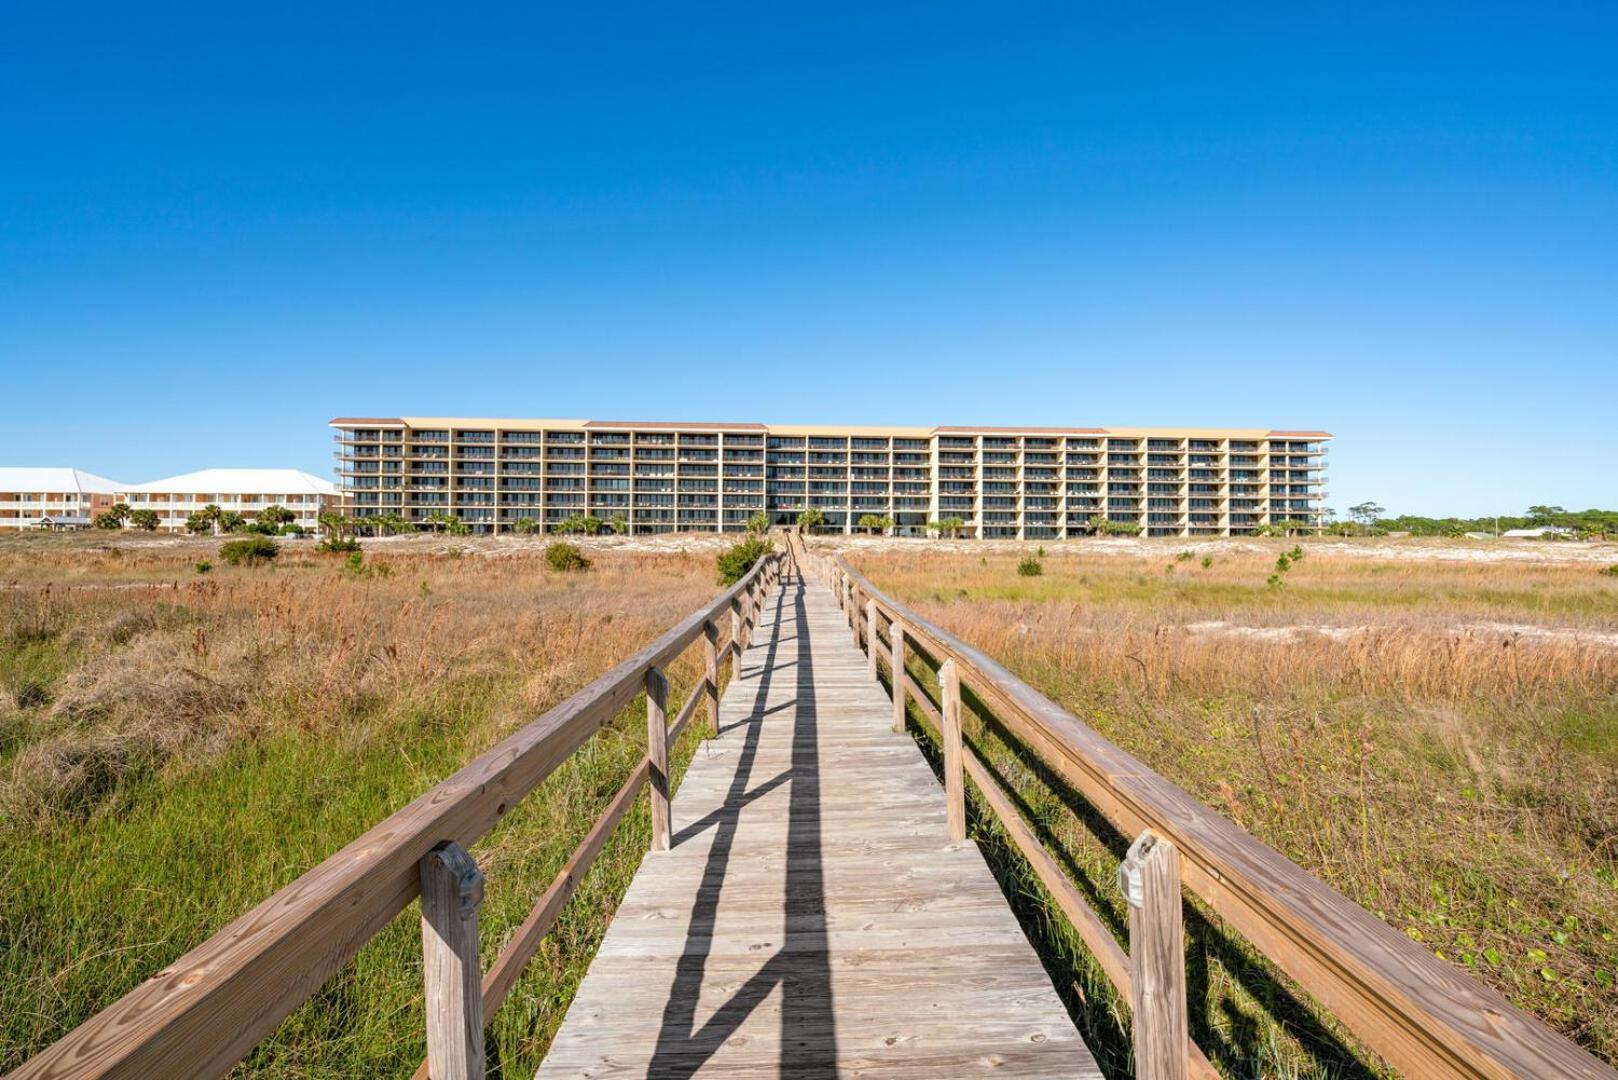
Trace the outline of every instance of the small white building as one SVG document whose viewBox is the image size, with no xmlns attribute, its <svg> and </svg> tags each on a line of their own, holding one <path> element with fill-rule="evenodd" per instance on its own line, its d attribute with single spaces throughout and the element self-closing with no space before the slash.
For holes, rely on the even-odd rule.
<svg viewBox="0 0 1618 1080">
<path fill-rule="evenodd" d="M 120 498 L 133 510 L 149 509 L 158 512 L 160 531 L 184 532 L 189 516 L 211 504 L 251 521 L 266 507 L 279 506 L 295 514 L 294 523 L 308 531 L 317 531 L 320 512 L 338 509 L 338 491 L 333 483 L 300 470 L 284 468 L 257 469 L 213 468 L 118 489 Z"/>
<path fill-rule="evenodd" d="M 1536 539 L 1566 537 L 1574 536 L 1574 529 L 1558 526 L 1540 526 L 1531 528 L 1509 529 L 1500 534 L 1503 538 L 1522 539 Z"/>
<path fill-rule="evenodd" d="M 128 486 L 72 467 L 0 467 L 0 532 L 40 528 L 81 528 L 89 525 L 96 514 L 108 509 L 116 500 L 116 493 Z"/>
</svg>

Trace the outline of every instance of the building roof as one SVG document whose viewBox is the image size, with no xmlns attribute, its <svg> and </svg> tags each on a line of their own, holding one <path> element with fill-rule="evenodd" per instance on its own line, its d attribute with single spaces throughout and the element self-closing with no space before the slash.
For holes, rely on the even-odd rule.
<svg viewBox="0 0 1618 1080">
<path fill-rule="evenodd" d="M 13 492 L 111 494 L 127 489 L 127 485 L 71 467 L 0 467 L 0 491 Z"/>
<path fill-rule="evenodd" d="M 340 428 L 363 427 L 408 427 L 418 429 L 499 429 L 523 431 L 556 430 L 666 430 L 764 432 L 781 435 L 884 435 L 924 438 L 937 434 L 972 434 L 1046 436 L 1082 436 L 1226 438 L 1261 440 L 1268 438 L 1297 439 L 1331 439 L 1331 433 L 1317 430 L 1274 430 L 1258 428 L 1096 427 L 1072 427 L 949 425 L 932 427 L 833 425 L 766 424 L 750 422 L 721 423 L 697 422 L 580 420 L 576 419 L 429 417 L 369 418 L 339 417 L 329 421 L 329 426 Z"/>
<path fill-rule="evenodd" d="M 203 493 L 246 493 L 279 494 L 306 493 L 334 496 L 339 493 L 332 482 L 296 469 L 284 468 L 255 469 L 251 468 L 211 468 L 145 483 L 120 487 L 119 491 L 198 494 Z"/>
<path fill-rule="evenodd" d="M 748 422 L 727 423 L 705 422 L 693 422 L 687 423 L 660 421 L 639 422 L 635 421 L 620 421 L 590 420 L 584 422 L 584 427 L 592 429 L 666 430 L 760 432 L 766 431 L 766 425 Z"/>
<path fill-rule="evenodd" d="M 934 429 L 938 433 L 961 434 L 1016 434 L 1042 436 L 1073 435 L 1104 435 L 1108 433 L 1104 428 L 1025 427 L 989 426 L 941 426 Z"/>
</svg>

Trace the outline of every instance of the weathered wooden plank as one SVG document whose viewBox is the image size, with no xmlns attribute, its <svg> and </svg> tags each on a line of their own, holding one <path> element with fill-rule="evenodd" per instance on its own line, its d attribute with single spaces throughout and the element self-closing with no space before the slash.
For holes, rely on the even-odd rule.
<svg viewBox="0 0 1618 1080">
<path fill-rule="evenodd" d="M 1119 868 L 1119 882 L 1126 896 L 1129 912 L 1133 1044 L 1137 1074 L 1142 1080 L 1186 1080 L 1188 1069 L 1184 1049 L 1188 1036 L 1180 861 L 1174 847 L 1148 831 L 1135 840 Z"/>
<path fill-rule="evenodd" d="M 892 733 L 893 708 L 848 629 L 865 629 L 858 599 L 792 580 L 758 600 L 754 635 L 719 706 L 719 731 L 694 759 L 671 805 L 672 847 L 649 856 L 637 872 L 541 1069 L 541 1077 L 646 1075 L 939 1077 L 981 1075 L 1092 1077 L 1096 1068 L 974 844 L 950 842 L 946 798 L 912 739 Z"/>
<path fill-rule="evenodd" d="M 421 860 L 421 919 L 428 1071 L 433 1080 L 482 1080 L 485 1074 L 484 1049 L 484 1023 L 479 946 L 478 913 L 484 894 L 483 878 L 468 852 L 452 841 L 432 851 Z"/>
<path fill-rule="evenodd" d="M 469 847 L 641 691 L 645 670 L 671 662 L 768 567 L 762 561 L 744 579 L 647 646 L 368 831 L 16 1070 L 15 1078 L 220 1076 L 348 961 L 419 894 L 419 861 L 436 845 L 449 839 Z"/>
<path fill-rule="evenodd" d="M 652 847 L 653 851 L 667 851 L 670 843 L 670 784 L 668 766 L 668 730 L 666 724 L 667 681 L 660 670 L 653 666 L 646 675 L 649 787 L 651 793 Z"/>
<path fill-rule="evenodd" d="M 1150 827 L 1180 851 L 1184 884 L 1323 1004 L 1359 1038 L 1403 1073 L 1414 1076 L 1618 1078 L 1618 1072 L 1453 966 L 1441 961 L 1101 736 L 1011 674 L 997 662 L 874 589 L 839 557 L 833 565 L 876 601 L 886 618 L 904 620 L 909 635 L 936 658 L 957 660 L 964 680 L 1000 720 L 1082 793 L 1126 836 Z"/>
</svg>

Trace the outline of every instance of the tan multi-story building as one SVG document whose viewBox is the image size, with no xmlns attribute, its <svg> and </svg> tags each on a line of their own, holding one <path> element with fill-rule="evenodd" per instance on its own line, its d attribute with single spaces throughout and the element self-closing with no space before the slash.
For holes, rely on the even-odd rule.
<svg viewBox="0 0 1618 1080">
<path fill-rule="evenodd" d="M 95 515 L 111 507 L 116 501 L 116 493 L 126 485 L 70 467 L 52 467 L 36 468 L 0 467 L 0 531 L 17 531 L 36 528 L 82 528 L 90 526 Z"/>
<path fill-rule="evenodd" d="M 161 531 L 184 532 L 189 516 L 211 504 L 253 522 L 261 510 L 277 505 L 293 513 L 292 523 L 311 533 L 318 530 L 320 512 L 339 508 L 339 490 L 329 481 L 296 469 L 282 468 L 262 469 L 212 468 L 142 484 L 120 486 L 117 496 L 133 510 L 149 509 L 158 512 Z"/>
<path fill-rule="evenodd" d="M 632 532 L 739 531 L 762 509 L 773 523 L 790 524 L 804 508 L 820 509 L 827 529 L 853 532 L 865 515 L 890 518 L 898 534 L 918 534 L 932 521 L 958 517 L 965 536 L 1055 540 L 1092 533 L 1098 519 L 1136 526 L 1147 536 L 1238 535 L 1280 521 L 1319 524 L 1324 488 L 1326 432 L 1258 429 L 1035 428 L 950 427 L 904 428 L 523 419 L 335 418 L 337 470 L 346 511 L 358 515 L 396 515 L 417 523 L 436 513 L 454 515 L 479 532 L 507 532 L 525 518 L 548 530 L 571 516 L 624 517 Z"/>
</svg>

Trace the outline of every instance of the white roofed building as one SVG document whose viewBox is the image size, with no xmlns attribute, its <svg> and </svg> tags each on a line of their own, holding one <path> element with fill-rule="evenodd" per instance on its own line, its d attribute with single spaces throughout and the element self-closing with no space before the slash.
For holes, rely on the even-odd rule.
<svg viewBox="0 0 1618 1080">
<path fill-rule="evenodd" d="M 95 515 L 109 508 L 116 500 L 116 494 L 127 485 L 70 467 L 0 467 L 0 531 L 18 531 L 35 528 L 87 528 Z"/>
<path fill-rule="evenodd" d="M 300 470 L 285 468 L 255 469 L 213 468 L 118 489 L 120 497 L 133 510 L 150 509 L 159 514 L 159 530 L 183 533 L 189 516 L 211 504 L 235 512 L 251 522 L 268 506 L 279 506 L 295 514 L 294 523 L 307 531 L 316 531 L 320 512 L 339 508 L 338 489 L 329 481 Z"/>
</svg>

